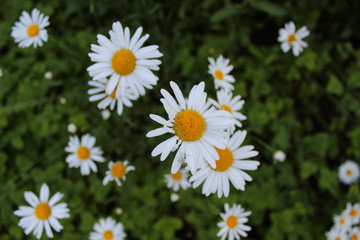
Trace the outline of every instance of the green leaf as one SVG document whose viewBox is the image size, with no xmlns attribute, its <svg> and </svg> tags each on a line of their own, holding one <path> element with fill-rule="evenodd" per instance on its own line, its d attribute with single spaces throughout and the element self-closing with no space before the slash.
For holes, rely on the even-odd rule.
<svg viewBox="0 0 360 240">
<path fill-rule="evenodd" d="M 252 0 L 248 2 L 250 3 L 250 5 L 256 9 L 263 11 L 271 15 L 280 17 L 286 15 L 287 13 L 286 9 L 277 4 L 271 2 L 258 0 Z"/>
<path fill-rule="evenodd" d="M 315 162 L 308 160 L 301 164 L 301 170 L 300 175 L 302 179 L 306 179 L 314 174 L 318 170 L 318 166 Z"/>
<path fill-rule="evenodd" d="M 343 92 L 343 87 L 341 83 L 336 76 L 332 75 L 331 75 L 328 83 L 326 87 L 326 91 L 333 94 L 337 95 L 341 95 Z"/>
<path fill-rule="evenodd" d="M 165 239 L 173 239 L 174 235 L 176 230 L 180 229 L 182 227 L 182 223 L 179 219 L 172 217 L 163 217 L 154 224 L 154 228 L 159 231 L 163 233 L 164 240 Z"/>
<path fill-rule="evenodd" d="M 236 6 L 232 5 L 228 5 L 218 11 L 214 14 L 212 16 L 210 20 L 212 21 L 210 22 L 219 22 L 223 20 L 231 17 L 237 13 L 238 12 L 238 8 Z"/>
</svg>

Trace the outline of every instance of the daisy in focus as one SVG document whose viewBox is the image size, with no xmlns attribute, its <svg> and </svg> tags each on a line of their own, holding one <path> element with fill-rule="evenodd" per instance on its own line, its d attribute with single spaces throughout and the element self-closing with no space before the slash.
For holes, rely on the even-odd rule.
<svg viewBox="0 0 360 240">
<path fill-rule="evenodd" d="M 119 187 L 121 184 L 120 180 L 126 181 L 126 174 L 130 171 L 135 170 L 135 167 L 130 165 L 129 164 L 127 160 L 123 161 L 118 161 L 114 163 L 115 162 L 110 161 L 108 166 L 110 170 L 106 171 L 106 176 L 103 181 L 103 185 L 105 185 L 110 181 L 115 181 Z"/>
<path fill-rule="evenodd" d="M 188 175 L 189 177 L 188 170 L 186 169 L 182 169 L 173 174 L 165 174 L 165 182 L 167 183 L 167 187 L 174 190 L 174 191 L 178 191 L 181 188 L 185 190 L 189 187 L 191 186 L 191 185 L 188 180 Z"/>
<path fill-rule="evenodd" d="M 52 229 L 59 233 L 64 227 L 59 223 L 58 219 L 62 219 L 70 217 L 68 208 L 66 203 L 58 203 L 62 198 L 64 194 L 57 192 L 49 199 L 50 192 L 48 186 L 44 183 L 41 187 L 40 191 L 40 195 L 39 199 L 33 192 L 25 192 L 24 195 L 25 199 L 31 206 L 20 206 L 19 209 L 14 212 L 15 215 L 21 217 L 19 224 L 25 231 L 25 235 L 29 235 L 32 231 L 38 240 L 41 238 L 44 229 L 45 227 L 45 232 L 48 238 L 53 238 L 53 234 Z"/>
<path fill-rule="evenodd" d="M 100 147 L 95 147 L 96 138 L 88 134 L 81 136 L 81 142 L 77 136 L 70 136 L 69 140 L 68 145 L 65 149 L 66 152 L 70 153 L 66 158 L 66 162 L 68 163 L 70 168 L 76 168 L 80 167 L 81 175 L 89 175 L 91 171 L 97 172 L 97 167 L 95 162 L 104 162 L 103 153 Z"/>
<path fill-rule="evenodd" d="M 347 160 L 347 161 L 340 165 L 338 173 L 339 178 L 342 183 L 345 184 L 349 185 L 355 182 L 359 179 L 360 174 L 359 165 L 355 162 L 351 160 Z"/>
<path fill-rule="evenodd" d="M 277 41 L 282 42 L 281 47 L 281 48 L 284 53 L 288 52 L 292 47 L 293 56 L 299 56 L 300 54 L 303 50 L 303 48 L 308 46 L 308 44 L 304 41 L 302 39 L 308 36 L 310 33 L 306 26 L 301 27 L 297 32 L 296 29 L 295 25 L 292 21 L 290 22 L 285 24 L 285 28 L 281 28 L 279 31 L 279 36 Z"/>
<path fill-rule="evenodd" d="M 121 240 L 125 239 L 126 235 L 125 231 L 124 233 L 124 228 L 122 223 L 118 222 L 118 223 L 112 218 L 110 217 L 105 218 L 107 219 L 100 219 L 98 223 L 95 223 L 93 228 L 95 232 L 91 232 L 90 235 L 90 240 Z"/>
<path fill-rule="evenodd" d="M 230 139 L 225 149 L 221 149 L 215 148 L 220 157 L 218 161 L 216 161 L 216 167 L 206 165 L 197 172 L 190 178 L 190 182 L 193 182 L 193 187 L 196 188 L 203 182 L 204 182 L 202 193 L 208 196 L 212 193 L 217 193 L 219 198 L 223 196 L 228 197 L 230 190 L 229 180 L 236 189 L 245 190 L 245 181 L 252 181 L 252 177 L 242 170 L 256 170 L 260 163 L 258 161 L 248 160 L 243 160 L 252 157 L 257 156 L 259 152 L 252 150 L 255 148 L 250 145 L 240 147 L 246 136 L 247 131 L 237 131 Z"/>
<path fill-rule="evenodd" d="M 23 11 L 19 22 L 15 22 L 15 26 L 12 27 L 11 35 L 14 39 L 18 46 L 22 48 L 31 46 L 32 44 L 35 49 L 38 46 L 42 46 L 48 39 L 47 31 L 45 27 L 49 26 L 49 17 L 45 15 L 35 8 L 31 12 L 30 16 L 28 12 Z"/>
<path fill-rule="evenodd" d="M 214 58 L 209 57 L 208 60 L 210 64 L 209 63 L 208 69 L 208 73 L 212 75 L 214 78 L 215 89 L 217 89 L 221 88 L 227 91 L 232 91 L 234 88 L 232 84 L 233 82 L 234 84 L 235 80 L 233 76 L 229 74 L 232 70 L 234 66 L 230 65 L 229 66 L 230 60 L 225 58 L 221 55 L 215 61 Z"/>
<path fill-rule="evenodd" d="M 355 203 L 353 206 L 351 203 L 347 203 L 347 206 L 345 210 L 344 215 L 348 216 L 350 218 L 351 222 L 351 224 L 355 225 L 360 223 L 360 203 Z"/>
<path fill-rule="evenodd" d="M 165 160 L 172 151 L 177 151 L 171 167 L 171 173 L 175 173 L 179 170 L 182 163 L 185 162 L 191 171 L 194 172 L 199 168 L 206 163 L 204 159 L 213 167 L 217 167 L 215 161 L 219 159 L 219 155 L 214 146 L 220 149 L 224 149 L 226 142 L 225 133 L 226 129 L 231 128 L 234 122 L 229 112 L 222 110 L 217 110 L 210 108 L 206 101 L 207 94 L 204 91 L 205 84 L 202 82 L 191 89 L 188 99 L 186 101 L 176 82 L 170 82 L 170 85 L 175 95 L 176 101 L 167 90 L 161 89 L 161 93 L 163 97 L 161 100 L 169 119 L 168 121 L 160 116 L 154 114 L 150 114 L 150 118 L 163 126 L 147 133 L 146 137 L 154 137 L 169 133 L 173 136 L 162 142 L 155 147 L 151 154 L 153 157 L 160 155 L 160 161 Z"/>
<path fill-rule="evenodd" d="M 96 82 L 108 76 L 110 78 L 106 88 L 106 92 L 109 96 L 115 91 L 116 98 L 123 96 L 128 88 L 137 96 L 145 94 L 145 88 L 152 89 L 152 86 L 157 85 L 158 77 L 150 70 L 159 70 L 159 66 L 162 62 L 156 58 L 163 56 L 158 50 L 158 45 L 153 45 L 142 47 L 145 41 L 149 38 L 148 34 L 141 37 L 142 31 L 142 27 L 137 28 L 133 36 L 130 38 L 130 31 L 127 26 L 124 30 L 119 21 L 112 24 L 112 30 L 109 31 L 110 39 L 100 34 L 97 35 L 97 40 L 99 45 L 92 44 L 90 49 L 94 52 L 89 54 L 90 60 L 96 63 L 88 68 L 89 74 Z"/>
<path fill-rule="evenodd" d="M 218 237 L 221 237 L 221 240 L 225 240 L 228 235 L 228 240 L 239 239 L 240 239 L 240 236 L 245 237 L 247 237 L 247 232 L 251 230 L 250 226 L 245 225 L 245 223 L 249 221 L 247 217 L 252 214 L 251 213 L 250 211 L 245 212 L 243 208 L 242 208 L 240 204 L 239 205 L 233 204 L 232 208 L 231 209 L 227 203 L 225 205 L 225 213 L 220 213 L 220 215 L 223 220 L 223 221 L 217 224 L 221 229 L 217 234 Z"/>
</svg>

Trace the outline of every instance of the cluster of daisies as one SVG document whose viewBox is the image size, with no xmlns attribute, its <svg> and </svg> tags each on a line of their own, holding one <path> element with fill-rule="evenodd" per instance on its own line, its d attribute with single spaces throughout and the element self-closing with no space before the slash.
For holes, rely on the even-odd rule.
<svg viewBox="0 0 360 240">
<path fill-rule="evenodd" d="M 333 221 L 334 219 L 334 223 L 330 231 L 325 234 L 327 238 L 327 240 L 356 240 L 360 239 L 360 203 L 350 204 L 352 203 L 347 203 L 346 209 L 342 211 L 343 212 L 339 215 L 334 216 Z"/>
<path fill-rule="evenodd" d="M 359 165 L 355 162 L 351 160 L 348 160 L 346 161 L 340 165 L 339 169 L 338 174 L 339 179 L 343 184 L 350 185 L 358 181 L 358 180 L 360 176 L 360 170 Z"/>
</svg>

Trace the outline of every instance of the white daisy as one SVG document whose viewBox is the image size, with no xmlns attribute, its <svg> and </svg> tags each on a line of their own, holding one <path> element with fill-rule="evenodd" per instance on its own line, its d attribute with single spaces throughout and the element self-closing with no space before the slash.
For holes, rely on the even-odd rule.
<svg viewBox="0 0 360 240">
<path fill-rule="evenodd" d="M 49 26 L 48 16 L 46 16 L 38 10 L 34 8 L 32 11 L 30 16 L 28 12 L 24 11 L 20 17 L 20 22 L 15 22 L 15 26 L 12 27 L 11 35 L 15 40 L 16 43 L 20 43 L 17 45 L 22 48 L 31 46 L 32 44 L 34 48 L 43 45 L 43 40 L 45 43 L 48 39 L 47 31 L 45 27 Z"/>
<path fill-rule="evenodd" d="M 351 160 L 347 160 L 347 161 L 340 165 L 338 175 L 341 182 L 345 184 L 349 185 L 357 181 L 360 175 L 359 166 L 357 163 Z"/>
<path fill-rule="evenodd" d="M 222 110 L 216 110 L 213 108 L 208 109 L 208 105 L 206 101 L 207 94 L 204 91 L 205 84 L 202 81 L 199 85 L 195 85 L 190 91 L 189 98 L 185 101 L 183 95 L 178 86 L 175 82 L 170 82 L 171 87 L 175 94 L 176 100 L 171 96 L 169 92 L 163 89 L 160 91 L 163 96 L 161 100 L 168 115 L 169 121 L 155 114 L 150 114 L 150 118 L 159 123 L 163 126 L 147 133 L 146 137 L 155 137 L 166 133 L 170 133 L 174 136 L 158 144 L 152 152 L 152 156 L 156 156 L 161 154 L 160 159 L 161 161 L 165 160 L 171 151 L 177 150 L 171 169 L 171 173 L 176 173 L 183 162 L 187 163 L 190 171 L 194 171 L 204 164 L 204 158 L 211 166 L 216 167 L 215 161 L 220 158 L 214 146 L 221 149 L 225 148 L 226 139 L 223 136 L 226 129 L 230 128 L 234 123 L 229 112 Z"/>
<path fill-rule="evenodd" d="M 18 225 L 24 229 L 27 236 L 31 231 L 35 235 L 37 239 L 40 239 L 44 228 L 48 238 L 53 238 L 53 234 L 51 228 L 53 228 L 56 232 L 60 232 L 64 227 L 59 223 L 58 219 L 62 219 L 70 217 L 68 208 L 66 203 L 62 203 L 56 204 L 62 199 L 63 195 L 57 191 L 49 200 L 49 195 L 50 195 L 48 186 L 44 183 L 41 187 L 40 191 L 40 195 L 39 199 L 33 192 L 25 192 L 24 194 L 25 200 L 32 206 L 20 206 L 19 209 L 14 212 L 15 215 L 21 217 Z"/>
<path fill-rule="evenodd" d="M 241 170 L 256 170 L 260 163 L 257 161 L 243 160 L 252 157 L 257 156 L 259 152 L 252 150 L 255 148 L 250 145 L 240 147 L 246 136 L 247 131 L 237 131 L 230 139 L 225 149 L 221 149 L 215 148 L 221 158 L 216 163 L 216 168 L 206 165 L 197 172 L 190 178 L 190 182 L 193 182 L 193 187 L 196 188 L 203 182 L 204 182 L 202 193 L 208 196 L 216 191 L 219 198 L 224 194 L 226 198 L 229 194 L 230 189 L 229 180 L 235 188 L 244 191 L 245 187 L 245 181 L 252 181 L 252 178 L 247 173 Z"/>
<path fill-rule="evenodd" d="M 351 219 L 344 211 L 342 214 L 334 216 L 333 221 L 334 219 L 334 227 L 342 230 L 343 231 L 347 231 L 351 226 Z"/>
<path fill-rule="evenodd" d="M 171 203 L 172 202 L 177 202 L 180 198 L 180 196 L 178 194 L 174 193 L 173 192 L 170 196 Z"/>
<path fill-rule="evenodd" d="M 284 151 L 278 150 L 276 151 L 275 151 L 273 155 L 273 159 L 275 163 L 278 162 L 284 162 L 286 159 L 286 153 L 282 152 Z"/>
<path fill-rule="evenodd" d="M 70 123 L 68 126 L 68 132 L 73 133 L 75 133 L 77 130 L 77 128 L 75 124 L 74 123 Z"/>
<path fill-rule="evenodd" d="M 100 109 L 104 109 L 108 107 L 111 109 L 109 110 L 114 110 L 116 103 L 117 105 L 117 111 L 118 115 L 121 115 L 123 111 L 123 105 L 127 106 L 128 107 L 132 107 L 132 104 L 130 100 L 136 100 L 137 98 L 129 89 L 125 89 L 125 91 L 120 94 L 116 99 L 115 94 L 117 87 L 114 90 L 111 94 L 107 94 L 105 90 L 106 89 L 109 82 L 106 78 L 103 78 L 97 81 L 89 81 L 88 84 L 94 88 L 88 90 L 88 94 L 92 95 L 89 99 L 90 102 L 97 101 L 102 99 L 103 100 L 99 102 L 97 106 Z"/>
<path fill-rule="evenodd" d="M 210 98 L 209 101 L 212 104 L 218 109 L 225 110 L 229 112 L 232 116 L 235 121 L 235 125 L 239 127 L 243 127 L 240 121 L 246 120 L 246 116 L 239 112 L 242 108 L 245 101 L 244 100 L 240 100 L 242 96 L 238 95 L 233 98 L 232 96 L 232 92 L 229 92 L 222 89 L 223 90 L 217 91 L 217 101 L 214 100 Z M 234 125 L 230 132 L 234 132 L 235 128 L 235 126 Z"/>
<path fill-rule="evenodd" d="M 104 162 L 103 153 L 100 147 L 94 147 L 96 140 L 96 138 L 88 134 L 81 136 L 81 142 L 77 136 L 70 136 L 68 145 L 65 149 L 66 153 L 67 152 L 71 154 L 66 157 L 66 162 L 68 163 L 70 168 L 74 167 L 76 168 L 81 167 L 81 175 L 89 175 L 91 170 L 97 173 L 97 167 L 94 161 L 99 162 Z"/>
<path fill-rule="evenodd" d="M 215 89 L 222 88 L 226 90 L 227 91 L 232 91 L 234 88 L 232 84 L 233 82 L 234 84 L 235 80 L 233 76 L 228 74 L 232 71 L 233 67 L 232 65 L 229 65 L 230 60 L 225 58 L 221 55 L 215 61 L 214 58 L 208 57 L 208 60 L 210 63 L 208 67 L 208 73 L 210 73 L 214 78 Z"/>
<path fill-rule="evenodd" d="M 348 240 L 346 233 L 347 232 L 342 229 L 336 228 L 338 227 L 333 227 L 330 231 L 325 233 L 325 234 L 327 238 L 327 240 Z"/>
<path fill-rule="evenodd" d="M 130 31 L 127 26 L 124 30 L 119 21 L 112 24 L 112 30 L 109 31 L 110 39 L 100 34 L 97 37 L 99 45 L 91 44 L 91 50 L 95 53 L 89 53 L 90 61 L 97 62 L 88 68 L 89 74 L 95 81 L 110 76 L 108 85 L 105 92 L 110 96 L 116 88 L 116 98 L 122 95 L 123 97 L 127 88 L 130 88 L 132 92 L 138 96 L 145 94 L 145 88 L 152 89 L 152 86 L 157 84 L 158 77 L 153 74 L 151 70 L 159 70 L 160 60 L 156 59 L 163 55 L 156 49 L 159 49 L 157 45 L 142 47 L 143 43 L 148 39 L 149 35 L 147 34 L 140 38 L 142 31 L 142 27 L 139 27 L 134 34 L 132 38 L 130 38 Z"/>
<path fill-rule="evenodd" d="M 251 213 L 250 211 L 245 212 L 243 208 L 242 208 L 240 204 L 239 205 L 233 204 L 233 208 L 229 208 L 229 206 L 226 202 L 225 207 L 225 213 L 220 213 L 220 217 L 224 220 L 216 225 L 221 228 L 217 235 L 219 237 L 223 240 L 228 236 L 228 239 L 231 240 L 236 239 L 240 239 L 240 236 L 245 237 L 247 237 L 247 232 L 251 230 L 250 226 L 245 225 L 245 223 L 249 221 L 247 217 L 252 214 Z"/>
<path fill-rule="evenodd" d="M 350 230 L 349 235 L 349 237 L 348 235 L 349 240 L 360 240 L 360 228 L 358 227 L 354 227 Z"/>
<path fill-rule="evenodd" d="M 344 214 L 348 216 L 350 219 L 352 224 L 355 225 L 360 223 L 360 203 L 355 203 L 353 206 L 351 203 L 347 203 L 347 208 L 346 206 L 345 212 Z"/>
<path fill-rule="evenodd" d="M 116 182 L 120 187 L 121 185 L 120 179 L 124 181 L 126 180 L 126 174 L 130 171 L 135 170 L 135 167 L 130 165 L 129 165 L 127 160 L 124 161 L 118 161 L 114 163 L 115 162 L 110 161 L 108 166 L 110 170 L 106 171 L 106 176 L 103 181 L 103 185 L 105 185 L 110 181 L 116 181 Z"/>
<path fill-rule="evenodd" d="M 180 187 L 185 190 L 189 187 L 191 186 L 191 185 L 188 180 L 188 175 L 189 177 L 188 170 L 186 169 L 182 169 L 173 174 L 165 174 L 165 182 L 167 183 L 167 187 L 173 189 L 174 191 L 178 191 L 180 188 Z"/>
<path fill-rule="evenodd" d="M 122 223 L 118 222 L 118 223 L 112 218 L 110 217 L 105 218 L 107 219 L 100 219 L 98 223 L 95 223 L 93 228 L 95 232 L 91 232 L 90 235 L 90 240 L 121 240 L 125 239 L 126 235 L 124 231 L 124 227 L 123 227 Z"/>
<path fill-rule="evenodd" d="M 296 30 L 295 24 L 291 21 L 291 22 L 285 24 L 285 28 L 281 28 L 279 31 L 279 36 L 277 41 L 282 42 L 281 47 L 281 48 L 283 52 L 287 52 L 292 48 L 293 55 L 295 56 L 299 56 L 299 54 L 303 51 L 303 47 L 307 47 L 309 45 L 301 39 L 307 37 L 310 33 L 306 26 L 304 26 L 297 31 Z"/>
</svg>

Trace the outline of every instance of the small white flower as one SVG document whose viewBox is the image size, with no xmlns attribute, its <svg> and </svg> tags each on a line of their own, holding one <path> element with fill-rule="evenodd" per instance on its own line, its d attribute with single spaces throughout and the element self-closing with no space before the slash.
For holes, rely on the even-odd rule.
<svg viewBox="0 0 360 240">
<path fill-rule="evenodd" d="M 115 210 L 116 214 L 121 215 L 123 213 L 123 209 L 119 207 L 118 206 Z"/>
<path fill-rule="evenodd" d="M 340 165 L 338 174 L 340 181 L 344 184 L 350 185 L 358 180 L 360 175 L 359 165 L 355 162 L 351 160 L 347 160 L 347 161 Z"/>
<path fill-rule="evenodd" d="M 275 163 L 278 162 L 284 162 L 286 159 L 286 155 L 283 151 L 279 150 L 276 150 L 278 151 L 275 151 L 273 155 L 273 159 Z"/>
<path fill-rule="evenodd" d="M 58 219 L 62 219 L 70 217 L 68 208 L 66 203 L 58 203 L 64 195 L 58 192 L 49 199 L 50 192 L 48 186 L 44 183 L 41 187 L 40 191 L 40 195 L 39 199 L 33 192 L 25 192 L 24 194 L 25 200 L 32 206 L 20 206 L 19 209 L 14 212 L 15 215 L 21 217 L 19 224 L 19 226 L 25 229 L 25 234 L 27 235 L 33 232 L 37 239 L 40 239 L 44 228 L 48 238 L 53 238 L 53 234 L 51 228 L 55 230 L 56 232 L 60 232 L 64 227 L 59 223 Z"/>
<path fill-rule="evenodd" d="M 351 203 L 347 203 L 347 206 L 345 210 L 344 215 L 348 216 L 350 219 L 352 224 L 355 225 L 360 223 L 360 203 L 355 203 L 353 206 Z"/>
<path fill-rule="evenodd" d="M 343 229 L 335 227 L 333 227 L 330 231 L 325 233 L 325 234 L 327 238 L 327 240 L 348 240 L 347 236 L 346 231 L 343 230 Z"/>
<path fill-rule="evenodd" d="M 191 186 L 191 185 L 188 180 L 188 170 L 186 169 L 182 169 L 173 174 L 165 174 L 165 182 L 167 183 L 167 187 L 173 189 L 174 191 L 178 191 L 180 188 L 180 187 L 185 190 L 189 187 Z"/>
<path fill-rule="evenodd" d="M 208 67 L 208 73 L 212 75 L 214 78 L 215 89 L 222 88 L 226 90 L 227 91 L 232 91 L 234 88 L 232 84 L 233 82 L 234 84 L 235 80 L 233 76 L 229 74 L 232 71 L 233 67 L 232 65 L 229 65 L 230 60 L 225 58 L 221 55 L 215 61 L 214 58 L 209 57 L 208 60 L 210 63 Z"/>
<path fill-rule="evenodd" d="M 108 120 L 110 118 L 111 114 L 111 113 L 108 109 L 104 109 L 106 110 L 101 111 L 101 113 L 103 120 Z"/>
<path fill-rule="evenodd" d="M 130 165 L 129 165 L 127 160 L 124 161 L 118 161 L 114 163 L 115 162 L 110 161 L 108 166 L 109 170 L 107 171 L 106 172 L 106 176 L 103 180 L 103 185 L 105 185 L 110 181 L 115 181 L 119 187 L 121 184 L 120 180 L 126 181 L 126 174 L 130 171 L 135 170 L 135 167 Z"/>
<path fill-rule="evenodd" d="M 118 222 L 118 223 L 112 218 L 110 217 L 105 218 L 107 219 L 100 219 L 98 223 L 95 223 L 93 228 L 95 232 L 91 232 L 90 235 L 90 240 L 121 240 L 125 239 L 126 235 L 124 231 L 124 227 L 123 227 L 122 223 Z"/>
<path fill-rule="evenodd" d="M 349 216 L 343 212 L 342 214 L 334 216 L 333 221 L 334 219 L 334 224 L 335 228 L 341 229 L 343 231 L 347 231 L 351 226 L 351 220 Z"/>
<path fill-rule="evenodd" d="M 299 56 L 299 54 L 303 51 L 303 47 L 307 47 L 309 45 L 301 39 L 307 37 L 310 33 L 306 26 L 301 27 L 296 33 L 296 28 L 294 23 L 292 21 L 290 22 L 285 24 L 285 28 L 281 28 L 279 31 L 279 36 L 277 41 L 282 42 L 281 47 L 281 48 L 283 52 L 287 52 L 292 48 L 293 55 L 295 56 Z"/>
<path fill-rule="evenodd" d="M 172 193 L 170 196 L 171 203 L 172 202 L 177 202 L 180 198 L 180 196 L 176 193 Z"/>
<path fill-rule="evenodd" d="M 75 124 L 74 123 L 70 123 L 68 126 L 68 132 L 73 133 L 75 133 L 77 130 L 77 128 Z"/>
<path fill-rule="evenodd" d="M 48 79 L 49 80 L 53 78 L 53 76 L 52 72 L 49 71 L 44 74 L 45 79 Z"/>
<path fill-rule="evenodd" d="M 65 99 L 67 98 L 61 97 L 59 100 L 61 104 L 64 104 L 62 105 L 66 104 L 67 100 Z"/>
</svg>

